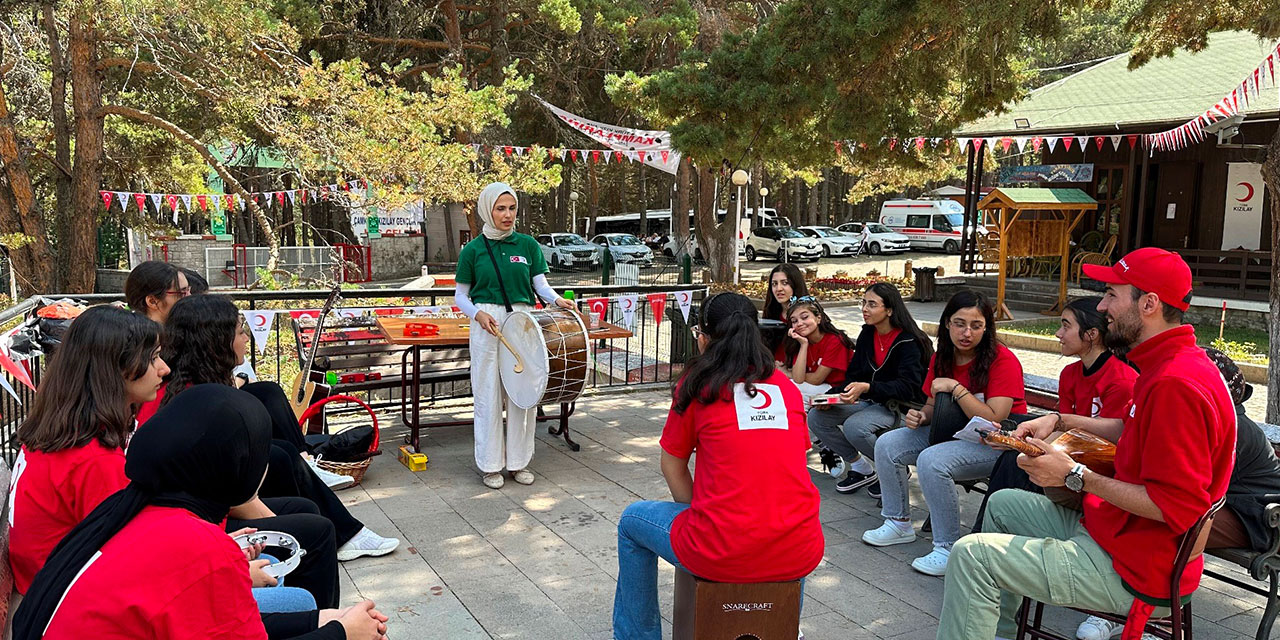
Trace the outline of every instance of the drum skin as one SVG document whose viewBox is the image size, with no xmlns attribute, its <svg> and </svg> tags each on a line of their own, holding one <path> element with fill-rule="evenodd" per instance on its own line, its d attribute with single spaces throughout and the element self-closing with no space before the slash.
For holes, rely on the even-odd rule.
<svg viewBox="0 0 1280 640">
<path fill-rule="evenodd" d="M 525 369 L 520 373 L 515 372 L 516 357 L 505 347 L 499 346 L 499 359 L 500 375 L 504 389 L 511 400 L 518 408 L 529 409 L 546 404 L 570 403 L 577 399 L 585 387 L 589 360 L 587 331 L 579 315 L 567 310 L 556 308 L 515 311 L 507 316 L 501 327 L 502 334 L 523 359 Z"/>
</svg>

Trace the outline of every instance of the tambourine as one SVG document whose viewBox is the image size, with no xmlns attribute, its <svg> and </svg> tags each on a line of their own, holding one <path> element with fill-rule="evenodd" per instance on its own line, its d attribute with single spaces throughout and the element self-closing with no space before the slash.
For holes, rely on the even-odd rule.
<svg viewBox="0 0 1280 640">
<path fill-rule="evenodd" d="M 286 533 L 271 531 L 261 531 L 253 533 L 245 534 L 233 538 L 242 549 L 247 548 L 252 545 L 262 545 L 269 548 L 278 548 L 289 552 L 289 556 L 275 563 L 268 565 L 263 568 L 264 573 L 278 580 L 284 577 L 299 566 L 302 556 L 306 555 L 306 550 L 301 548 L 296 538 Z"/>
<path fill-rule="evenodd" d="M 403 331 L 404 336 L 409 337 L 423 337 L 438 336 L 440 332 L 439 326 L 431 323 L 414 322 L 410 322 L 405 324 Z"/>
</svg>

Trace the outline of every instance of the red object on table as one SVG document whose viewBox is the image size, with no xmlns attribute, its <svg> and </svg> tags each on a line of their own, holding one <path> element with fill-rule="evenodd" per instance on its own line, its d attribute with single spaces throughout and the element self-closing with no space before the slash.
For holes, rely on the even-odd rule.
<svg viewBox="0 0 1280 640">
<path fill-rule="evenodd" d="M 438 325 L 430 323 L 410 322 L 403 327 L 403 335 L 409 337 L 417 337 L 434 336 L 439 335 L 440 329 Z"/>
</svg>

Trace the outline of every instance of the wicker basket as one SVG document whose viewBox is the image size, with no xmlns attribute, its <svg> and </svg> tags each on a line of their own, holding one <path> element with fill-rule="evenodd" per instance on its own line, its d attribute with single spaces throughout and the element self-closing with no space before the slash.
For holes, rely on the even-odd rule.
<svg viewBox="0 0 1280 640">
<path fill-rule="evenodd" d="M 318 466 L 333 473 L 352 477 L 356 485 L 361 482 L 372 461 L 373 457 L 379 454 L 380 432 L 377 416 L 368 404 L 357 398 L 347 395 L 333 395 L 320 400 L 314 403 L 307 408 L 299 419 L 300 426 L 304 428 L 308 420 L 321 411 L 330 402 L 341 400 L 358 404 L 368 413 L 371 419 L 374 434 L 367 457 L 362 460 L 351 462 L 338 462 L 319 459 Z"/>
</svg>

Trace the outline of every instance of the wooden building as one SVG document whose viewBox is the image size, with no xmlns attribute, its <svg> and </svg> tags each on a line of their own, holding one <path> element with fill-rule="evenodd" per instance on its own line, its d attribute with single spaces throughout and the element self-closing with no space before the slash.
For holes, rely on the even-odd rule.
<svg viewBox="0 0 1280 640">
<path fill-rule="evenodd" d="M 1034 91 L 1002 113 L 973 122 L 956 133 L 959 138 L 984 138 L 995 157 L 1017 156 L 1022 147 L 1022 165 L 1037 165 L 1048 175 L 1048 165 L 1074 165 L 1076 182 L 1026 179 L 1035 169 L 1012 175 L 1007 168 L 996 186 L 1038 186 L 1082 189 L 1099 203 L 1098 210 L 1088 213 L 1074 233 L 1077 240 L 1095 229 L 1104 237 L 1118 235 L 1114 258 L 1143 245 L 1179 251 L 1193 268 L 1198 292 L 1248 299 L 1266 299 L 1269 286 L 1271 201 L 1277 194 L 1266 192 L 1260 180 L 1238 179 L 1261 162 L 1263 149 L 1276 133 L 1280 102 L 1274 83 L 1268 80 L 1259 98 L 1240 106 L 1244 119 L 1238 134 L 1222 142 L 1212 133 L 1203 142 L 1175 151 L 1148 150 L 1141 135 L 1169 130 L 1203 114 L 1276 50 L 1276 44 L 1244 32 L 1213 33 L 1205 50 L 1194 53 L 1182 51 L 1129 71 L 1127 55 L 1118 56 Z M 982 187 L 983 157 L 970 146 L 967 194 Z M 977 259 L 976 239 L 967 243 L 962 268 L 971 272 Z M 1237 202 L 1253 202 L 1245 215 Z M 964 204 L 973 212 L 977 197 Z M 1255 189 L 1264 191 L 1260 199 L 1251 197 Z"/>
</svg>

